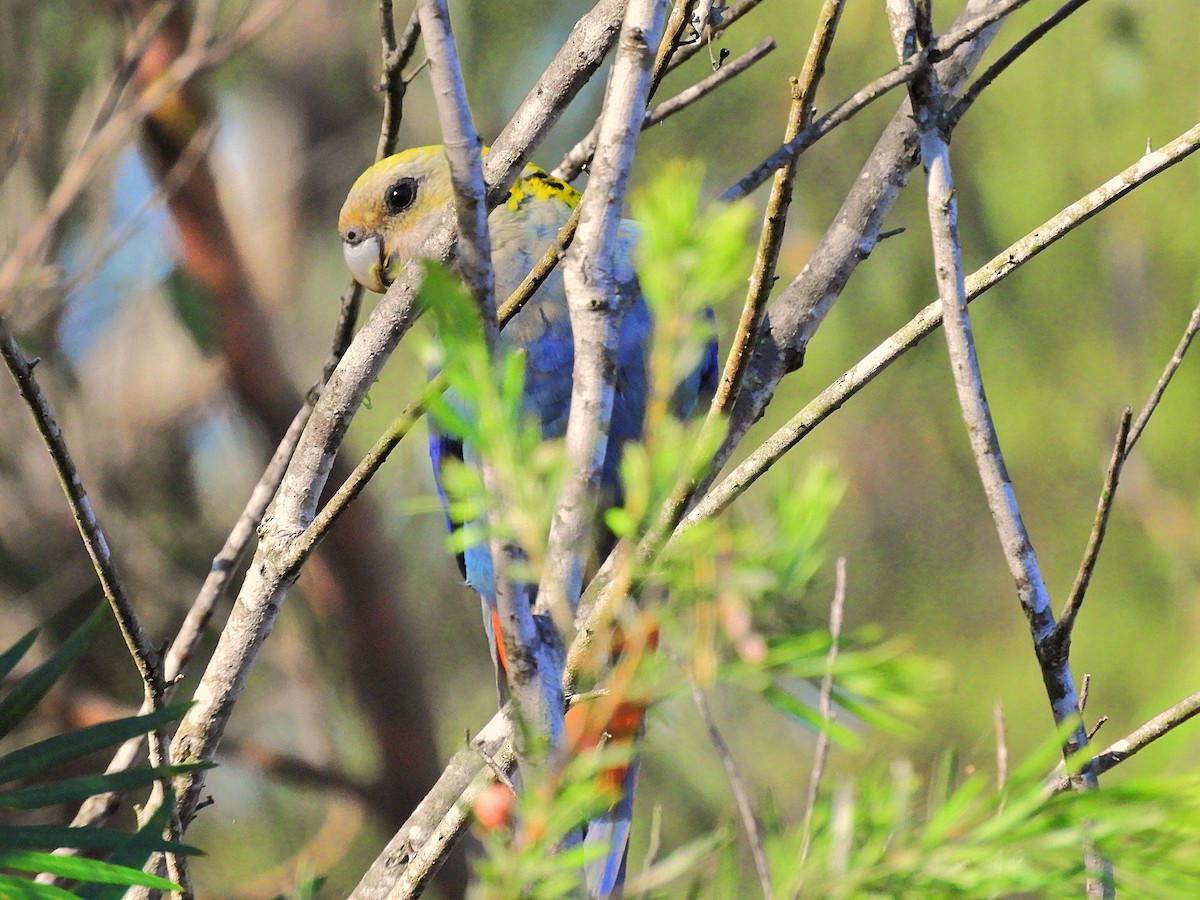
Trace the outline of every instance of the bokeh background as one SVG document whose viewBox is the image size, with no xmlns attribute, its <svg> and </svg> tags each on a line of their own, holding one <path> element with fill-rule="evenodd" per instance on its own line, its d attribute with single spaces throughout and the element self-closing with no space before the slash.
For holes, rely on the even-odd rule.
<svg viewBox="0 0 1200 900">
<path fill-rule="evenodd" d="M 270 897 L 312 872 L 330 875 L 328 897 L 346 892 L 378 850 L 422 778 L 494 710 L 493 680 L 473 597 L 461 586 L 445 543 L 420 432 L 404 442 L 369 490 L 370 516 L 353 539 L 374 560 L 388 608 L 355 631 L 358 594 L 335 563 L 300 580 L 239 706 L 209 789 L 216 799 L 189 835 L 210 854 L 194 866 L 201 896 Z M 269 454 L 275 429 L 238 385 L 213 298 L 179 265 L 181 237 L 161 204 L 144 205 L 153 187 L 145 162 L 133 149 L 112 157 L 64 219 L 45 265 L 24 282 L 11 317 L 49 393 L 142 614 L 158 639 L 173 633 Z M 807 590 L 790 599 L 794 618 L 818 628 L 826 618 L 835 555 L 849 559 L 848 626 L 873 625 L 941 664 L 947 674 L 936 702 L 901 735 L 866 731 L 861 752 L 834 752 L 834 770 L 850 773 L 902 754 L 923 766 L 953 749 L 960 767 L 993 765 L 992 704 L 1002 701 L 1015 756 L 1043 743 L 1052 724 L 1026 629 L 976 478 L 939 335 L 932 336 L 816 431 L 770 477 L 787 484 L 812 465 L 832 463 L 847 488 L 825 540 L 825 562 Z M 1197 301 L 1200 183 L 1194 159 L 1167 172 L 1042 255 L 972 306 L 982 364 L 1013 480 L 1055 601 L 1061 605 L 1078 566 L 1121 407 L 1144 403 Z M 217 123 L 211 173 L 283 370 L 298 393 L 319 375 L 346 278 L 334 223 L 347 187 L 372 158 L 379 130 L 377 9 L 374 4 L 295 0 L 268 31 L 206 80 Z M 1190 0 L 1094 0 L 1013 66 L 970 112 L 952 142 L 968 271 L 1198 118 L 1200 8 Z M 1108 539 L 1074 638 L 1074 671 L 1093 674 L 1089 712 L 1110 717 L 1098 740 L 1116 739 L 1200 684 L 1200 421 L 1200 366 L 1188 359 L 1125 470 Z M 120 49 L 120 20 L 107 3 L 0 0 L 0 137 L 24 136 L 0 186 L 0 246 L 10 248 L 80 144 Z M 0 639 L 7 644 L 35 623 L 62 634 L 100 594 L 45 454 L 11 383 L 0 383 Z M 713 196 L 776 147 L 819 2 L 768 0 L 721 40 L 736 55 L 770 34 L 780 47 L 750 72 L 643 137 L 637 180 L 676 156 L 704 160 Z M 745 447 L 762 438 L 934 296 L 920 173 L 888 220 L 907 231 L 882 243 L 863 265 Z M 497 133 L 588 3 L 451 3 L 476 124 L 486 137 Z M 662 802 L 667 845 L 732 816 L 727 786 L 690 705 L 660 710 L 650 730 L 639 842 L 654 803 Z M 801 268 L 901 96 L 882 100 L 803 157 L 780 272 L 784 284 Z M 770 797 L 784 819 L 800 807 L 814 735 L 739 695 L 717 695 L 716 712 L 756 794 Z M 45 731 L 127 710 L 141 694 L 113 628 L 46 710 Z M 822 110 L 894 64 L 881 4 L 849 3 L 819 93 Z M 364 451 L 424 379 L 423 366 L 402 347 L 355 422 L 348 447 Z M 1142 774 L 1194 769 L 1200 737 L 1186 726 L 1126 766 Z M 549 167 L 590 127 L 599 104 L 599 78 L 536 154 Z M 425 73 L 408 92 L 401 145 L 439 141 Z M 388 669 L 382 653 L 399 652 L 421 679 L 388 689 L 402 696 L 371 706 L 371 678 Z M 1000 33 L 1001 49 L 1055 6 L 1032 1 Z M 664 84 L 663 98 L 708 73 L 703 52 Z M 737 504 L 737 516 L 762 515 L 769 488 L 757 486 Z M 716 313 L 726 343 L 743 298 L 733 296 Z M 245 4 L 227 3 L 221 21 L 235 23 Z M 949 22 L 958 4 L 941 3 L 937 22 Z"/>
</svg>

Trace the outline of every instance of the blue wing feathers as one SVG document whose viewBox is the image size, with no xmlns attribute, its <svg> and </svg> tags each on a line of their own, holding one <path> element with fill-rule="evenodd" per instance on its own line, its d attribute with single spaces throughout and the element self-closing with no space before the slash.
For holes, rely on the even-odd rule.
<svg viewBox="0 0 1200 900">
<path fill-rule="evenodd" d="M 442 475 L 444 460 L 453 459 L 461 462 L 463 457 L 463 446 L 461 441 L 453 438 L 437 430 L 431 422 L 429 436 L 429 448 L 435 485 L 437 490 L 448 530 L 452 533 L 462 523 L 456 523 L 451 519 L 449 500 L 443 485 Z M 456 557 L 460 572 L 465 579 L 467 575 L 464 553 L 458 552 Z"/>
<path fill-rule="evenodd" d="M 633 758 L 622 781 L 620 799 L 606 814 L 589 823 L 584 838 L 585 844 L 606 847 L 606 854 L 586 865 L 585 872 L 589 896 L 598 900 L 605 900 L 619 895 L 619 889 L 624 883 L 629 836 L 632 824 L 633 801 L 640 764 L 640 759 Z"/>
<path fill-rule="evenodd" d="M 566 310 L 544 311 L 547 299 L 539 295 L 524 308 L 504 334 L 527 353 L 524 410 L 538 421 L 546 438 L 560 437 L 565 431 L 570 406 L 573 342 Z M 638 297 L 624 315 L 617 355 L 616 392 L 609 433 L 610 440 L 602 474 L 605 503 L 619 502 L 619 463 L 623 444 L 641 436 L 648 391 L 647 361 L 652 331 L 650 314 L 643 299 Z M 627 851 L 639 761 L 635 758 L 627 769 L 618 801 L 610 810 L 587 825 L 584 841 L 605 847 L 605 854 L 585 867 L 589 897 L 607 899 L 617 897 L 624 882 Z M 716 389 L 720 371 L 715 338 L 707 344 L 695 369 L 674 391 L 669 404 L 673 414 L 684 419 L 700 413 Z M 478 544 L 459 556 L 459 564 L 466 580 L 482 597 L 484 622 L 494 662 L 497 654 L 492 618 L 495 602 L 494 576 L 491 557 L 486 544 Z M 471 459 L 473 454 L 462 442 L 431 428 L 429 447 L 437 489 L 451 530 L 463 523 L 453 522 L 441 478 L 446 459 Z M 710 324 L 713 319 L 711 311 L 706 311 Z"/>
<path fill-rule="evenodd" d="M 715 336 L 715 318 L 712 309 L 705 309 L 706 323 L 714 334 L 703 349 L 700 361 L 690 374 L 676 386 L 670 401 L 672 414 L 681 419 L 689 419 L 702 413 L 716 392 L 720 377 L 720 367 L 717 342 Z"/>
</svg>

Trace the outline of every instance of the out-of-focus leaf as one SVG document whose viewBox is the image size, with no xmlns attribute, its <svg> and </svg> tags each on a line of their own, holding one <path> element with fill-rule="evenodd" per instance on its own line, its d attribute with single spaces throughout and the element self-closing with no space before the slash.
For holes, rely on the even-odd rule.
<svg viewBox="0 0 1200 900">
<path fill-rule="evenodd" d="M 175 801 L 175 792 L 168 787 L 164 792 L 162 803 L 147 820 L 138 831 L 128 836 L 124 844 L 111 854 L 108 861 L 113 864 L 140 869 L 145 866 L 151 854 L 157 849 L 155 845 L 168 825 Z M 121 900 L 124 892 L 121 888 L 109 885 L 90 884 L 82 887 L 77 893 L 82 900 Z"/>
<path fill-rule="evenodd" d="M 192 275 L 182 269 L 174 269 L 166 281 L 167 293 L 171 306 L 180 322 L 201 351 L 207 354 L 217 353 L 220 348 L 220 329 L 213 312 L 214 307 L 208 290 L 199 284 Z"/>
<path fill-rule="evenodd" d="M 7 735 L 22 721 L 85 649 L 88 639 L 104 617 L 108 606 L 102 602 L 95 610 L 66 640 L 54 655 L 19 681 L 4 699 L 0 701 L 0 737 Z"/>
<path fill-rule="evenodd" d="M 78 895 L 52 885 L 44 885 L 12 875 L 0 874 L 0 896 L 8 900 L 78 900 Z"/>
<path fill-rule="evenodd" d="M 762 696 L 773 707 L 817 730 L 825 730 L 833 741 L 850 748 L 858 748 L 861 744 L 861 739 L 855 732 L 836 720 L 831 722 L 824 719 L 818 711 L 781 688 L 773 686 L 763 691 Z"/>
<path fill-rule="evenodd" d="M 652 891 L 661 890 L 672 882 L 686 875 L 708 859 L 729 839 L 728 829 L 720 828 L 710 833 L 702 836 L 680 847 L 642 873 L 630 880 L 625 889 L 625 895 L 631 897 L 648 894 Z"/>
</svg>

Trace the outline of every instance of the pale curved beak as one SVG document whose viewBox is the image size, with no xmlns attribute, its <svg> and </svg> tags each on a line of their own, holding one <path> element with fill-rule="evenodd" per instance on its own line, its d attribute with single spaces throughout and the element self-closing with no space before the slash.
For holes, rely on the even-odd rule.
<svg viewBox="0 0 1200 900">
<path fill-rule="evenodd" d="M 344 259 L 355 280 L 364 287 L 378 293 L 384 293 L 388 287 L 383 278 L 385 273 L 381 237 L 377 234 L 372 234 L 355 241 L 343 239 L 343 253 Z"/>
</svg>

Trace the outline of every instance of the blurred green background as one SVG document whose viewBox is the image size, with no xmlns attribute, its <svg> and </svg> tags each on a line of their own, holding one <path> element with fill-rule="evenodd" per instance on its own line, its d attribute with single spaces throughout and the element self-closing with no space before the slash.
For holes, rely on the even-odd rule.
<svg viewBox="0 0 1200 900">
<path fill-rule="evenodd" d="M 945 691 L 908 734 L 866 733 L 862 753 L 834 752 L 833 769 L 848 772 L 904 754 L 923 766 L 953 747 L 961 767 L 993 765 L 992 704 L 1002 701 L 1015 756 L 1043 743 L 1052 722 L 1024 622 L 974 471 L 940 335 L 933 335 L 814 433 L 770 477 L 785 485 L 817 461 L 832 462 L 848 487 L 827 535 L 825 565 L 791 612 L 815 628 L 825 622 L 835 555 L 849 558 L 848 627 L 872 624 L 946 666 Z M 14 316 L 30 351 L 43 354 L 68 437 L 154 635 L 171 634 L 269 452 L 260 427 L 243 415 L 222 383 L 222 365 L 203 341 L 203 301 L 183 296 L 168 276 L 166 222 L 152 214 L 134 242 L 144 255 L 115 262 L 69 292 L 32 292 Z M 1083 551 L 1121 407 L 1143 405 L 1197 301 L 1200 163 L 1189 159 L 1056 245 L 972 306 L 984 375 L 1012 478 L 1054 599 L 1061 606 Z M 372 158 L 379 128 L 376 6 L 297 0 L 264 36 L 218 71 L 211 81 L 220 123 L 213 158 L 224 204 L 298 386 L 317 377 L 346 278 L 334 223 L 347 187 Z M 951 144 L 968 272 L 1155 146 L 1193 126 L 1200 112 L 1199 6 L 1190 0 L 1094 0 L 1014 65 L 964 119 Z M 1110 717 L 1098 740 L 1107 744 L 1196 688 L 1200 678 L 1199 426 L 1200 367 L 1187 360 L 1125 470 L 1106 545 L 1074 638 L 1073 670 L 1092 674 L 1089 718 Z M 387 836 L 363 799 L 270 776 L 235 744 L 208 782 L 219 803 L 202 814 L 190 836 L 210 854 L 194 867 L 201 896 L 273 896 L 307 869 L 330 874 L 329 897 L 346 892 Z M 26 148 L 0 189 L 0 243 L 9 247 L 73 152 L 110 73 L 119 33 L 104 5 L 3 0 L 0 4 L 0 126 L 25 128 Z M 405 442 L 369 490 L 388 517 L 385 552 L 399 561 L 396 602 L 406 605 L 427 660 L 441 746 L 447 754 L 494 709 L 493 683 L 474 598 L 460 585 L 435 507 L 422 433 Z M 94 590 L 71 520 L 11 384 L 0 387 L 0 633 L 6 641 L 40 620 L 67 621 Z M 230 735 L 363 779 L 377 760 L 346 686 L 342 658 L 303 601 L 303 578 L 236 713 Z M 787 78 L 800 68 L 819 2 L 768 0 L 720 41 L 736 55 L 770 34 L 780 47 L 751 71 L 643 137 L 637 180 L 676 156 L 703 159 L 714 196 L 777 146 L 788 106 Z M 880 245 L 860 270 L 745 446 L 750 448 L 935 296 L 919 172 L 887 222 L 906 231 Z M 477 127 L 494 137 L 588 3 L 451 3 Z M 681 701 L 652 718 L 641 814 L 663 802 L 667 845 L 731 815 L 727 785 L 690 706 Z M 780 271 L 782 287 L 799 271 L 901 97 L 893 93 L 803 156 Z M 787 816 L 800 807 L 813 734 L 733 694 L 715 697 L 716 712 L 754 788 Z M 819 113 L 894 64 L 882 4 L 849 2 L 818 98 Z M 122 198 L 146 189 L 128 158 L 107 169 L 66 219 L 54 257 L 69 273 L 108 232 Z M 425 378 L 422 365 L 402 346 L 355 422 L 349 446 L 364 451 Z M 84 697 L 127 706 L 138 693 L 113 635 L 62 703 L 62 726 Z M 1193 769 L 1200 737 L 1186 726 L 1125 767 L 1143 773 Z M 535 155 L 548 168 L 590 127 L 599 101 L 599 78 Z M 418 76 L 406 101 L 402 146 L 439 141 L 426 74 Z M 1057 5 L 1032 1 L 1003 28 L 986 62 Z M 662 99 L 708 73 L 704 52 L 664 83 Z M 767 508 L 762 484 L 737 503 L 734 514 L 752 521 Z M 743 298 L 737 295 L 716 311 L 726 345 Z M 939 4 L 937 22 L 944 26 L 958 5 Z M 225 3 L 229 23 L 244 6 Z M 698 748 L 679 766 L 680 746 Z"/>
</svg>

